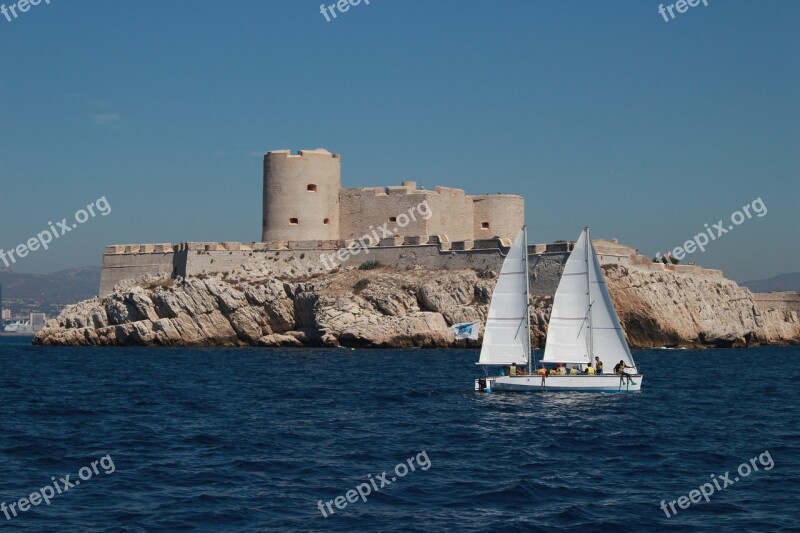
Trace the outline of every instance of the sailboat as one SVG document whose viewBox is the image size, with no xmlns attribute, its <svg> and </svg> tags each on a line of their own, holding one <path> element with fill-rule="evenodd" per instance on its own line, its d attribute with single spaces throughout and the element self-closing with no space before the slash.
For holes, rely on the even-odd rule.
<svg viewBox="0 0 800 533">
<path fill-rule="evenodd" d="M 475 380 L 475 390 L 483 392 L 504 391 L 540 391 L 547 390 L 605 392 L 640 391 L 643 377 L 637 369 L 609 294 L 598 258 L 590 238 L 588 227 L 584 228 L 566 263 L 554 298 L 543 357 L 539 363 L 542 369 L 569 365 L 577 373 L 562 375 L 552 372 L 536 373 L 534 368 L 537 362 L 531 358 L 527 237 L 527 228 L 523 227 L 516 237 L 503 263 L 489 308 L 478 365 L 483 366 L 486 375 Z M 583 373 L 590 366 L 596 368 L 596 359 L 602 362 L 603 371 L 593 374 Z M 609 373 L 621 362 L 620 373 Z"/>
</svg>

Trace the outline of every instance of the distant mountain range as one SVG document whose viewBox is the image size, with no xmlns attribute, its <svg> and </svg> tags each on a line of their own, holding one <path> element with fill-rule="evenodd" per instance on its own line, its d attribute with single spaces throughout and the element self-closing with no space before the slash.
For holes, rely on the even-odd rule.
<svg viewBox="0 0 800 533">
<path fill-rule="evenodd" d="M 6 269 L 0 271 L 0 283 L 3 287 L 4 306 L 15 314 L 24 315 L 31 312 L 45 312 L 50 317 L 54 317 L 66 305 L 79 302 L 97 296 L 99 288 L 101 269 L 96 267 L 86 267 L 77 269 L 65 270 L 50 274 L 40 274 L 18 273 Z"/>
<path fill-rule="evenodd" d="M 739 285 L 747 288 L 754 292 L 790 291 L 796 291 L 800 292 L 800 273 L 786 273 L 767 279 L 744 282 L 740 282 Z"/>
</svg>

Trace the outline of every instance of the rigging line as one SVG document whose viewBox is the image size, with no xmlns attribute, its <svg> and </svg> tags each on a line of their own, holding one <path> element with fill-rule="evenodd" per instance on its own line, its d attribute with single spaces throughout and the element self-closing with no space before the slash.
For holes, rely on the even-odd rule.
<svg viewBox="0 0 800 533">
<path fill-rule="evenodd" d="M 586 322 L 589 314 L 594 303 L 595 302 L 593 302 L 589 304 L 586 315 L 583 317 L 581 326 L 576 336 L 576 338 L 580 336 L 582 330 L 584 325 Z"/>
<path fill-rule="evenodd" d="M 514 338 L 517 338 L 519 334 L 521 328 L 525 320 L 526 319 L 522 318 L 515 334 Z"/>
</svg>

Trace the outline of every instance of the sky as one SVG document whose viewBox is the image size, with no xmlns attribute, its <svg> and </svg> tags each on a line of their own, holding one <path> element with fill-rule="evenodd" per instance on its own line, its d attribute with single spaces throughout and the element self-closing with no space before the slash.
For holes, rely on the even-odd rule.
<svg viewBox="0 0 800 533">
<path fill-rule="evenodd" d="M 341 155 L 343 187 L 399 184 L 403 180 L 462 188 L 473 194 L 501 192 L 524 195 L 530 243 L 577 238 L 582 226 L 590 225 L 594 238 L 616 238 L 649 256 L 675 248 L 722 220 L 725 232 L 683 260 L 722 270 L 738 282 L 800 270 L 798 198 L 800 159 L 800 1 L 708 0 L 665 22 L 657 1 L 425 0 L 370 0 L 325 21 L 319 0 L 159 1 L 45 0 L 10 21 L 0 16 L 0 249 L 10 250 L 52 227 L 60 237 L 11 265 L 15 272 L 45 273 L 84 266 L 100 266 L 105 244 L 260 240 L 263 153 L 270 150 L 324 148 Z M 763 208 L 729 230 L 731 215 L 759 199 Z M 66 217 L 68 229 L 57 226 Z"/>
</svg>

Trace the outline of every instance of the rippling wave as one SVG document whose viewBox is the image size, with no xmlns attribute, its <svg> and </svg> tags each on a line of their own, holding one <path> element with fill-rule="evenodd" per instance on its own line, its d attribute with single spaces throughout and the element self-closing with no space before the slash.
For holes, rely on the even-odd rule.
<svg viewBox="0 0 800 533">
<path fill-rule="evenodd" d="M 18 529 L 99 531 L 190 530 L 227 531 L 336 530 L 347 531 L 656 531 L 665 529 L 788 530 L 800 528 L 794 507 L 800 498 L 800 417 L 795 403 L 800 391 L 800 350 L 793 348 L 699 351 L 647 351 L 634 354 L 645 377 L 641 394 L 558 393 L 481 394 L 471 391 L 479 372 L 476 351 L 272 349 L 85 349 L 33 347 L 14 340 L 0 339 L 0 403 L 4 410 L 0 443 L 0 502 L 13 503 L 49 483 L 52 476 L 72 475 L 102 456 L 112 455 L 116 471 L 103 473 L 9 521 L 0 512 L 0 525 Z M 767 450 L 775 461 L 773 470 L 760 470 L 668 519 L 660 507 L 661 500 L 673 501 Z M 324 518 L 318 507 L 382 473 L 424 451 L 432 462 L 428 470 L 418 468 L 377 491 Z"/>
</svg>

